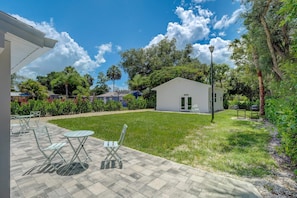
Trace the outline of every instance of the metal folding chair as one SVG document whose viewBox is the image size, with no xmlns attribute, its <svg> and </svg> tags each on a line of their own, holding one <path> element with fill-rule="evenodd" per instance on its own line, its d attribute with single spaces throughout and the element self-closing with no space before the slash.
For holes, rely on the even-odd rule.
<svg viewBox="0 0 297 198">
<path fill-rule="evenodd" d="M 10 132 L 12 136 L 15 132 L 16 134 L 15 129 L 16 127 L 18 129 L 17 133 L 20 134 L 21 130 L 21 125 L 16 123 L 11 122 L 14 120 L 17 120 L 16 116 L 18 115 L 11 115 L 10 124 Z"/>
<path fill-rule="evenodd" d="M 30 114 L 32 117 L 30 118 L 33 118 L 34 126 L 30 126 L 33 127 L 38 127 L 40 123 L 40 121 L 41 111 L 31 111 Z"/>
<path fill-rule="evenodd" d="M 120 164 L 122 163 L 122 159 L 121 158 L 118 154 L 117 152 L 123 143 L 125 137 L 126 131 L 128 127 L 126 124 L 124 124 L 122 130 L 120 137 L 118 141 L 104 141 L 104 147 L 108 152 L 108 153 L 104 161 L 107 162 L 108 162 L 112 159 L 115 159 Z"/>
<path fill-rule="evenodd" d="M 67 143 L 63 142 L 53 143 L 49 134 L 46 126 L 40 126 L 42 127 L 37 127 L 33 129 L 34 135 L 37 145 L 37 146 L 40 151 L 44 156 L 46 158 L 42 165 L 40 166 L 39 171 L 45 164 L 52 166 L 56 171 L 57 169 L 54 165 L 53 160 L 57 154 L 58 154 L 64 163 L 66 163 L 66 161 L 61 154 L 60 151 L 66 144 Z"/>
</svg>

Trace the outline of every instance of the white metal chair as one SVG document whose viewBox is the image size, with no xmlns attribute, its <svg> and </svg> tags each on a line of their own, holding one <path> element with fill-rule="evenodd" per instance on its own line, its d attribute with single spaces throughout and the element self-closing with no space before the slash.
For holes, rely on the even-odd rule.
<svg viewBox="0 0 297 198">
<path fill-rule="evenodd" d="M 11 120 L 18 120 L 19 124 L 13 123 L 11 123 L 11 129 L 10 127 L 11 134 L 14 134 L 15 133 L 14 128 L 19 128 L 18 132 L 16 132 L 20 135 L 25 134 L 25 133 L 30 131 L 30 117 L 31 119 L 32 115 L 11 115 Z"/>
<path fill-rule="evenodd" d="M 122 164 L 122 160 L 120 156 L 117 153 L 117 152 L 123 143 L 126 133 L 126 131 L 128 127 L 126 124 L 124 124 L 122 130 L 120 137 L 118 141 L 104 141 L 104 147 L 108 152 L 108 153 L 104 161 L 107 163 L 108 162 L 112 159 L 116 159 L 119 164 Z"/>
<path fill-rule="evenodd" d="M 34 127 L 38 127 L 39 125 L 41 113 L 41 111 L 31 111 L 30 114 L 32 117 L 33 119 L 34 117 L 33 121 L 34 119 Z"/>
<path fill-rule="evenodd" d="M 49 134 L 48 130 L 46 126 L 40 126 L 42 127 L 37 127 L 33 129 L 34 135 L 37 145 L 37 146 L 40 151 L 44 156 L 46 158 L 42 165 L 40 166 L 39 171 L 45 164 L 52 166 L 56 171 L 57 169 L 54 165 L 53 160 L 57 154 L 59 155 L 64 163 L 66 163 L 66 161 L 61 154 L 60 151 L 66 144 L 67 143 L 63 142 L 53 143 Z"/>
</svg>

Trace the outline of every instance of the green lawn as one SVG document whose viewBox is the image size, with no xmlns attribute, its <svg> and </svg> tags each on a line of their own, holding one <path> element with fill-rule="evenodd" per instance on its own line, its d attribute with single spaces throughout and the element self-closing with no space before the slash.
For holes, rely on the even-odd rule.
<svg viewBox="0 0 297 198">
<path fill-rule="evenodd" d="M 95 131 L 95 137 L 105 140 L 110 139 L 118 139 L 120 134 L 121 128 L 125 122 L 128 126 L 127 134 L 124 145 L 141 151 L 166 158 L 177 162 L 200 167 L 210 170 L 217 170 L 241 176 L 253 176 L 260 177 L 271 174 L 272 169 L 276 167 L 274 160 L 270 157 L 267 148 L 270 137 L 269 131 L 264 128 L 263 123 L 233 119 L 230 118 L 236 117 L 236 111 L 232 110 L 215 113 L 215 123 L 210 123 L 211 115 L 204 115 L 181 113 L 155 112 L 144 112 L 88 117 L 57 120 L 51 120 L 50 122 L 72 130 L 87 129 Z"/>
</svg>

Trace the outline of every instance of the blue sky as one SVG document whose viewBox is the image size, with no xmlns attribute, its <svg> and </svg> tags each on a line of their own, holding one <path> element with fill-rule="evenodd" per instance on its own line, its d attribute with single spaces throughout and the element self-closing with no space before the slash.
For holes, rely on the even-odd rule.
<svg viewBox="0 0 297 198">
<path fill-rule="evenodd" d="M 0 0 L 1 10 L 44 32 L 47 37 L 59 40 L 54 49 L 17 72 L 23 76 L 34 79 L 38 75 L 45 75 L 52 71 L 60 71 L 70 65 L 75 67 L 82 75 L 86 73 L 92 75 L 97 81 L 97 76 L 100 71 L 105 72 L 112 65 L 118 65 L 121 59 L 119 53 L 133 48 L 140 49 L 155 44 L 165 37 L 177 39 L 177 47 L 182 48 L 189 43 L 193 44 L 194 50 L 193 56 L 198 58 L 201 62 L 209 64 L 210 58 L 209 45 L 215 45 L 215 50 L 213 54 L 215 63 L 224 63 L 234 66 L 229 57 L 231 53 L 228 48 L 228 44 L 243 33 L 243 29 L 239 16 L 244 10 L 238 0 L 83 0 L 75 0 L 69 1 L 53 0 L 49 1 L 35 0 L 26 1 L 20 0 L 14 0 L 8 1 Z M 116 82 L 116 87 L 120 89 L 127 89 L 127 76 L 122 70 L 122 79 Z M 107 82 L 110 86 L 113 82 Z"/>
</svg>

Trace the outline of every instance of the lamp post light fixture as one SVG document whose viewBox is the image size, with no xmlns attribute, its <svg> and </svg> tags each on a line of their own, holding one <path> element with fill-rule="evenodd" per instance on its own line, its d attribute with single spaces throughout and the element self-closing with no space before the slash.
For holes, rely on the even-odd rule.
<svg viewBox="0 0 297 198">
<path fill-rule="evenodd" d="M 211 55 L 211 111 L 212 115 L 211 122 L 215 121 L 214 120 L 214 84 L 213 80 L 214 82 L 213 78 L 214 74 L 213 67 L 213 58 L 212 54 L 214 50 L 214 46 L 210 45 L 212 46 L 209 46 L 209 48 Z"/>
</svg>

